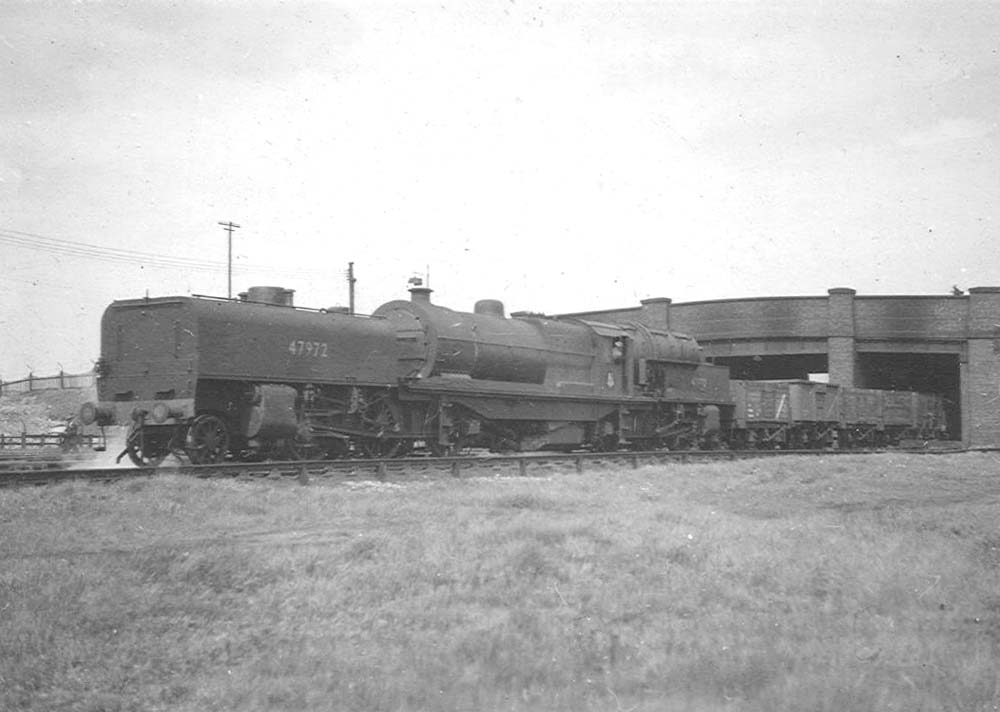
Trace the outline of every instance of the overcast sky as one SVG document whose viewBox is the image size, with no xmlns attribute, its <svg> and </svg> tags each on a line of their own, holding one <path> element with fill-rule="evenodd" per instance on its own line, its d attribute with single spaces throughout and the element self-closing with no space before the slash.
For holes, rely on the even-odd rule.
<svg viewBox="0 0 1000 712">
<path fill-rule="evenodd" d="M 1000 192 L 1000 2 L 482 2 L 41 3 L 0 2 L 0 250 L 4 290 L 0 308 L 0 377 L 84 370 L 97 358 L 100 313 L 115 298 L 192 293 L 226 295 L 226 235 L 218 221 L 239 223 L 234 239 L 234 293 L 254 284 L 287 286 L 303 306 L 347 304 L 346 263 L 355 262 L 360 312 L 404 296 L 407 278 L 429 271 L 436 302 L 467 311 L 477 298 L 501 298 L 509 308 L 555 312 L 628 306 L 653 295 L 684 301 L 735 297 L 824 294 L 829 287 L 851 286 L 863 294 L 946 293 L 953 286 L 1000 285 L 998 215 Z"/>
</svg>

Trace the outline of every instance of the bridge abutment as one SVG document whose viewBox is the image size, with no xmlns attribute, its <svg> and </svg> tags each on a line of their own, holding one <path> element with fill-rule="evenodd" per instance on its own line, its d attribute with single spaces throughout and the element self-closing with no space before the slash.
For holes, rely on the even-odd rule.
<svg viewBox="0 0 1000 712">
<path fill-rule="evenodd" d="M 858 377 L 855 331 L 855 320 L 854 303 L 856 290 L 848 288 L 829 289 L 827 339 L 828 371 L 830 382 L 852 387 L 857 385 Z"/>
<path fill-rule="evenodd" d="M 977 287 L 969 290 L 966 332 L 966 349 L 960 364 L 963 433 L 965 444 L 972 447 L 983 446 L 995 446 L 1000 444 L 1000 287 Z"/>
</svg>

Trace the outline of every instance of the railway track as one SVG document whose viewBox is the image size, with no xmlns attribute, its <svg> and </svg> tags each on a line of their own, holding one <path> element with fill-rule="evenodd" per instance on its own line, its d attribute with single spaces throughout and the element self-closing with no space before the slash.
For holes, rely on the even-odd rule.
<svg viewBox="0 0 1000 712">
<path fill-rule="evenodd" d="M 83 464 L 86 460 L 86 456 L 78 454 L 72 454 L 68 455 L 56 448 L 43 448 L 43 449 L 23 451 L 0 451 L 0 477 L 9 472 L 17 472 L 46 469 L 57 470 L 66 469 L 69 464 L 76 463 Z"/>
<path fill-rule="evenodd" d="M 589 469 L 608 467 L 639 467 L 652 464 L 727 461 L 794 455 L 824 456 L 897 453 L 954 454 L 969 451 L 962 448 L 898 448 L 890 450 L 711 450 L 585 453 L 538 453 L 511 455 L 468 455 L 448 457 L 421 457 L 382 459 L 246 462 L 205 465 L 184 465 L 135 468 L 121 467 L 64 467 L 49 460 L 25 462 L 23 467 L 12 461 L 5 463 L 8 467 L 0 470 L 0 487 L 55 484 L 61 482 L 79 480 L 106 482 L 165 474 L 176 474 L 206 479 L 294 479 L 305 485 L 314 480 L 332 483 L 351 481 L 411 481 L 491 475 L 500 476 L 533 476 L 557 472 L 583 472 Z"/>
</svg>

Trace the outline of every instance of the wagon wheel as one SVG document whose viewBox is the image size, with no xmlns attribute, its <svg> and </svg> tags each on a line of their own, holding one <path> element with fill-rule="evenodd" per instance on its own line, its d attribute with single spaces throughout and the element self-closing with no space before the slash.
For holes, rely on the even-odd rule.
<svg viewBox="0 0 1000 712">
<path fill-rule="evenodd" d="M 169 447 L 158 439 L 150 437 L 143 428 L 139 427 L 133 429 L 128 435 L 125 448 L 130 460 L 138 467 L 157 467 L 169 453 Z"/>
<path fill-rule="evenodd" d="M 187 435 L 185 449 L 188 456 L 193 464 L 209 464 L 224 461 L 229 448 L 229 434 L 225 423 L 220 417 L 213 415 L 199 415 L 193 422 L 189 428 Z"/>
<path fill-rule="evenodd" d="M 361 438 L 359 444 L 361 452 L 367 457 L 395 457 L 403 452 L 406 444 L 402 439 L 389 437 L 387 435 L 398 432 L 400 428 L 396 417 L 389 403 L 384 399 L 379 399 L 366 407 L 360 414 L 363 427 L 374 435 Z"/>
</svg>

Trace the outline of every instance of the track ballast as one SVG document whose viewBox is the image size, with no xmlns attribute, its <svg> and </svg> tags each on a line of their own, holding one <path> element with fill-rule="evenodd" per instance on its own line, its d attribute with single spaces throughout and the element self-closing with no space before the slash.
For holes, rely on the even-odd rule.
<svg viewBox="0 0 1000 712">
<path fill-rule="evenodd" d="M 582 473 L 588 469 L 615 467 L 638 467 L 657 464 L 727 461 L 772 457 L 862 455 L 896 453 L 923 454 L 954 454 L 970 451 L 963 448 L 898 448 L 890 450 L 738 450 L 641 451 L 560 453 L 539 453 L 508 455 L 466 455 L 447 457 L 423 457 L 380 459 L 311 460 L 224 463 L 207 465 L 184 465 L 135 468 L 109 467 L 105 468 L 57 467 L 50 460 L 43 469 L 26 463 L 23 469 L 12 467 L 0 473 L 0 487 L 53 484 L 77 480 L 106 482 L 165 474 L 190 476 L 205 479 L 290 479 L 305 484 L 315 480 L 333 484 L 346 481 L 407 481 L 488 476 L 531 476 L 567 472 Z"/>
</svg>

